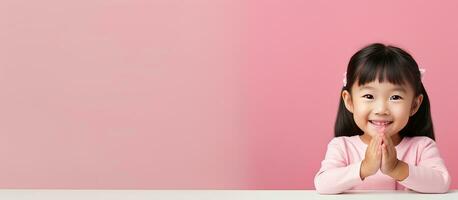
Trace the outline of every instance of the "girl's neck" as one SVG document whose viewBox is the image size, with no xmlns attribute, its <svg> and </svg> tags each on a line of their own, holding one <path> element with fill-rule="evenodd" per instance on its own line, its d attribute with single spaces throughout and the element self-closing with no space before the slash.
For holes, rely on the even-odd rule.
<svg viewBox="0 0 458 200">
<path fill-rule="evenodd" d="M 391 136 L 391 139 L 395 147 L 396 146 L 402 141 L 402 138 L 398 135 L 400 134 L 395 134 Z M 368 134 L 364 133 L 364 134 L 359 136 L 364 143 L 368 145 L 370 142 L 372 138 L 373 137 Z"/>
</svg>

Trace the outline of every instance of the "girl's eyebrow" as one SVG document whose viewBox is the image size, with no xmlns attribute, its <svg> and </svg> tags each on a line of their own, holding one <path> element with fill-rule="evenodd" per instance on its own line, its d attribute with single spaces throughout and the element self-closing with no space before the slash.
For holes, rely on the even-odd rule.
<svg viewBox="0 0 458 200">
<path fill-rule="evenodd" d="M 392 90 L 395 91 L 397 91 L 405 93 L 407 93 L 406 89 L 403 87 L 396 87 Z"/>
<path fill-rule="evenodd" d="M 405 93 L 407 93 L 406 89 L 403 87 L 398 86 L 396 87 L 395 87 L 391 90 L 393 91 L 397 91 Z M 362 90 L 377 90 L 373 87 L 369 86 L 365 85 L 367 86 L 363 86 L 359 89 Z"/>
<path fill-rule="evenodd" d="M 365 86 L 360 87 L 360 90 L 375 90 L 375 88 L 370 86 L 365 85 Z"/>
</svg>

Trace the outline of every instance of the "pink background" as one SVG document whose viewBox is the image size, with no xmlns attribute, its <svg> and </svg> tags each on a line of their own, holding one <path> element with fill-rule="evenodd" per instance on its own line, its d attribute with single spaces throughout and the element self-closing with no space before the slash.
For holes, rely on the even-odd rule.
<svg viewBox="0 0 458 200">
<path fill-rule="evenodd" d="M 343 75 L 350 56 L 361 47 L 372 42 L 384 42 L 405 48 L 415 57 L 420 66 L 428 69 L 423 81 L 430 96 L 437 141 L 443 157 L 453 178 L 458 176 L 457 138 L 455 127 L 458 110 L 458 73 L 456 55 L 458 47 L 457 2 L 452 0 L 435 3 L 428 1 L 386 1 L 382 2 L 354 1 L 251 1 L 105 0 L 66 1 L 48 0 L 39 1 L 3 0 L 0 4 L 0 159 L 0 188 L 73 188 L 120 189 L 313 189 L 313 178 L 324 156 L 326 146 L 333 134 L 333 127 Z M 452 181 L 452 188 L 457 188 L 457 181 Z"/>
</svg>

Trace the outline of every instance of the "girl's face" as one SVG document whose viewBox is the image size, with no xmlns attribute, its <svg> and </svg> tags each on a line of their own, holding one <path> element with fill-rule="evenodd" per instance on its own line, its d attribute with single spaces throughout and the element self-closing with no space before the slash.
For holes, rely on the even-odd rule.
<svg viewBox="0 0 458 200">
<path fill-rule="evenodd" d="M 377 80 L 360 86 L 358 84 L 354 84 L 351 89 L 352 93 L 351 95 L 347 90 L 343 91 L 342 96 L 344 100 L 346 108 L 352 113 L 356 124 L 366 134 L 373 136 L 379 133 L 382 128 L 387 136 L 392 136 L 396 134 L 406 126 L 410 117 L 417 111 L 422 102 L 423 96 L 414 97 L 413 89 L 409 86 L 405 85 L 395 85 L 386 81 L 381 83 Z"/>
</svg>

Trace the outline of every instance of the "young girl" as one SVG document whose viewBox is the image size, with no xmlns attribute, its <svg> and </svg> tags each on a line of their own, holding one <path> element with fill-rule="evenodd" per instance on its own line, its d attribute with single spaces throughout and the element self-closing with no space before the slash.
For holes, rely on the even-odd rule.
<svg viewBox="0 0 458 200">
<path fill-rule="evenodd" d="M 363 48 L 351 57 L 347 70 L 342 91 L 335 127 L 335 137 L 330 142 L 324 159 L 314 181 L 317 192 L 323 194 L 332 194 L 341 193 L 347 190 L 411 190 L 423 193 L 443 193 L 448 191 L 451 179 L 437 148 L 434 135 L 430 111 L 429 99 L 421 80 L 422 75 L 416 62 L 411 55 L 399 48 L 376 43 Z"/>
</svg>

